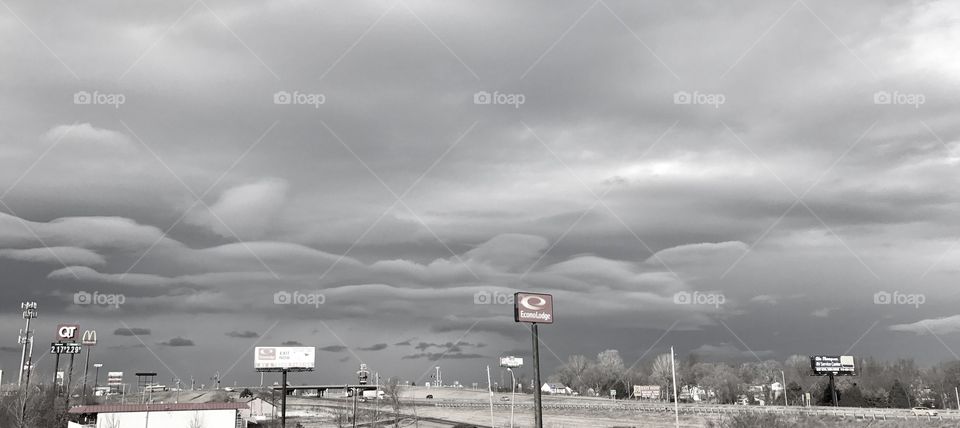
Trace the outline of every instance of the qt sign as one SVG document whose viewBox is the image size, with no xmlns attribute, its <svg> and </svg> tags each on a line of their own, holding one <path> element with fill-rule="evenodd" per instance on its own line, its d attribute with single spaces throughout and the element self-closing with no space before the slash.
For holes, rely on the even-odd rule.
<svg viewBox="0 0 960 428">
<path fill-rule="evenodd" d="M 59 324 L 57 328 L 57 337 L 58 341 L 69 341 L 71 342 L 76 341 L 79 330 L 79 325 L 75 324 Z"/>
<path fill-rule="evenodd" d="M 514 302 L 515 322 L 553 324 L 553 306 L 552 295 L 548 294 L 518 292 L 514 294 Z"/>
</svg>

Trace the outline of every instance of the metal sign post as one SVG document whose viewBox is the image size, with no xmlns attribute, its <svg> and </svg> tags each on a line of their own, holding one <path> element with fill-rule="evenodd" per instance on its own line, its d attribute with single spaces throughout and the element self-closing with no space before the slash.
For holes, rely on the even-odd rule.
<svg viewBox="0 0 960 428">
<path fill-rule="evenodd" d="M 281 416 L 281 428 L 286 428 L 286 412 L 287 390 L 287 369 L 282 369 L 282 381 Z"/>
<path fill-rule="evenodd" d="M 87 396 L 87 388 L 90 364 L 90 356 L 93 346 L 95 346 L 97 342 L 96 330 L 85 330 L 82 336 L 81 341 L 83 346 L 87 347 L 83 380 L 82 398 L 83 402 L 82 404 L 86 404 Z"/>
<path fill-rule="evenodd" d="M 534 378 L 535 386 L 534 391 L 534 398 L 535 428 L 543 428 L 541 379 L 540 374 L 539 345 L 539 338 L 538 323 L 552 324 L 554 319 L 553 310 L 553 295 L 545 294 L 521 292 L 515 292 L 514 297 L 514 314 L 516 322 L 522 322 L 531 323 Z"/>
</svg>

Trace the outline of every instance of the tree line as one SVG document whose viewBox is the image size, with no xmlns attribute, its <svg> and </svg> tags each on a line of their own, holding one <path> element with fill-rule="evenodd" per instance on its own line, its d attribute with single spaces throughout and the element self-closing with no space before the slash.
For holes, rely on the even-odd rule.
<svg viewBox="0 0 960 428">
<path fill-rule="evenodd" d="M 827 376 L 813 376 L 808 355 L 793 355 L 783 361 L 768 359 L 738 363 L 702 361 L 696 354 L 675 361 L 678 392 L 696 387 L 706 392 L 704 401 L 721 404 L 758 404 L 761 399 L 767 404 L 783 404 L 782 392 L 774 392 L 771 386 L 774 382 L 786 383 L 785 393 L 788 405 L 803 405 L 805 393 L 810 395 L 812 405 L 832 405 L 832 394 Z M 960 386 L 960 361 L 948 361 L 921 368 L 912 358 L 883 361 L 872 358 L 857 359 L 856 376 L 837 376 L 835 382 L 840 406 L 906 408 L 920 406 L 940 408 L 957 406 L 955 387 Z M 665 400 L 672 399 L 673 383 L 670 354 L 664 354 L 626 366 L 618 350 L 605 350 L 593 358 L 582 355 L 572 355 L 547 380 L 562 383 L 580 395 L 608 396 L 610 390 L 616 390 L 616 398 L 634 398 L 632 394 L 634 385 L 655 385 L 660 387 L 660 397 Z"/>
</svg>

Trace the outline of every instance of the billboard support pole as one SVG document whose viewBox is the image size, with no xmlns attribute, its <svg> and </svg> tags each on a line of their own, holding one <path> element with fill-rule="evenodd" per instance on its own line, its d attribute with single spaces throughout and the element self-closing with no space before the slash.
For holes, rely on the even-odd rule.
<svg viewBox="0 0 960 428">
<path fill-rule="evenodd" d="M 83 379 L 82 401 L 84 401 L 80 404 L 86 404 L 87 390 L 87 381 L 89 373 L 89 366 L 91 347 L 88 346 L 87 349 L 85 361 L 85 367 Z"/>
<path fill-rule="evenodd" d="M 70 391 L 72 381 L 72 377 L 74 366 L 74 358 L 75 354 L 70 354 L 70 358 L 66 382 L 66 398 L 65 402 L 66 404 L 66 408 L 69 409 L 69 405 L 71 396 L 71 389 Z"/>
<path fill-rule="evenodd" d="M 835 378 L 833 373 L 829 373 L 829 383 L 831 391 L 832 401 L 834 407 L 838 407 L 838 399 L 836 391 L 835 382 Z"/>
<path fill-rule="evenodd" d="M 55 369 L 53 373 L 53 378 L 52 382 L 54 386 L 58 391 L 58 396 L 59 394 L 59 388 L 57 384 L 57 377 L 59 370 L 60 356 L 59 352 L 58 354 L 54 354 L 56 355 L 55 362 Z"/>
<path fill-rule="evenodd" d="M 282 374 L 281 389 L 282 393 L 281 402 L 281 428 L 286 428 L 286 410 L 287 388 L 287 369 L 283 369 L 281 372 Z"/>
<path fill-rule="evenodd" d="M 533 352 L 532 358 L 533 358 L 534 377 L 535 385 L 534 391 L 535 423 L 536 428 L 543 428 L 542 399 L 541 395 L 542 391 L 542 387 L 540 373 L 539 342 L 538 323 L 532 323 L 531 328 L 532 332 Z"/>
</svg>

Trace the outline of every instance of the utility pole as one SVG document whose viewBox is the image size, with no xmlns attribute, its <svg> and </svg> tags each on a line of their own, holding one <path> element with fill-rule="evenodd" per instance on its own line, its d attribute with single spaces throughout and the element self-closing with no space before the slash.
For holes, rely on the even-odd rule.
<svg viewBox="0 0 960 428">
<path fill-rule="evenodd" d="M 785 375 L 783 370 L 781 370 L 781 372 L 783 383 L 782 389 L 783 389 L 785 407 L 789 406 L 787 398 L 787 387 L 785 379 Z"/>
<path fill-rule="evenodd" d="M 677 393 L 676 375 L 675 366 L 674 348 L 671 345 L 671 364 L 673 391 L 674 398 L 675 416 L 675 427 L 679 428 L 679 409 L 678 407 L 679 401 Z"/>
<path fill-rule="evenodd" d="M 28 347 L 32 342 L 32 335 L 30 328 L 31 319 L 36 318 L 38 314 L 37 311 L 37 302 L 21 302 L 22 315 L 26 322 L 25 329 L 21 331 L 18 338 L 20 343 L 22 344 L 22 353 L 18 381 L 18 386 L 21 386 L 24 375 L 24 372 L 29 372 L 29 360 L 27 356 Z"/>
<path fill-rule="evenodd" d="M 24 372 L 26 372 L 26 382 L 24 386 L 22 403 L 20 417 L 21 422 L 25 418 L 26 408 L 28 400 L 30 372 L 32 371 L 32 362 L 33 336 L 30 330 L 30 325 L 31 319 L 38 317 L 37 302 L 21 302 L 21 309 L 23 310 L 22 317 L 27 320 L 25 329 L 19 337 L 23 346 L 23 350 L 20 367 L 19 366 L 18 387 L 19 387 L 23 378 Z"/>
<path fill-rule="evenodd" d="M 99 372 L 100 368 L 104 365 L 101 363 L 94 363 L 94 365 L 96 372 L 94 385 L 93 389 L 94 393 L 95 396 L 98 385 L 99 376 Z"/>
</svg>

